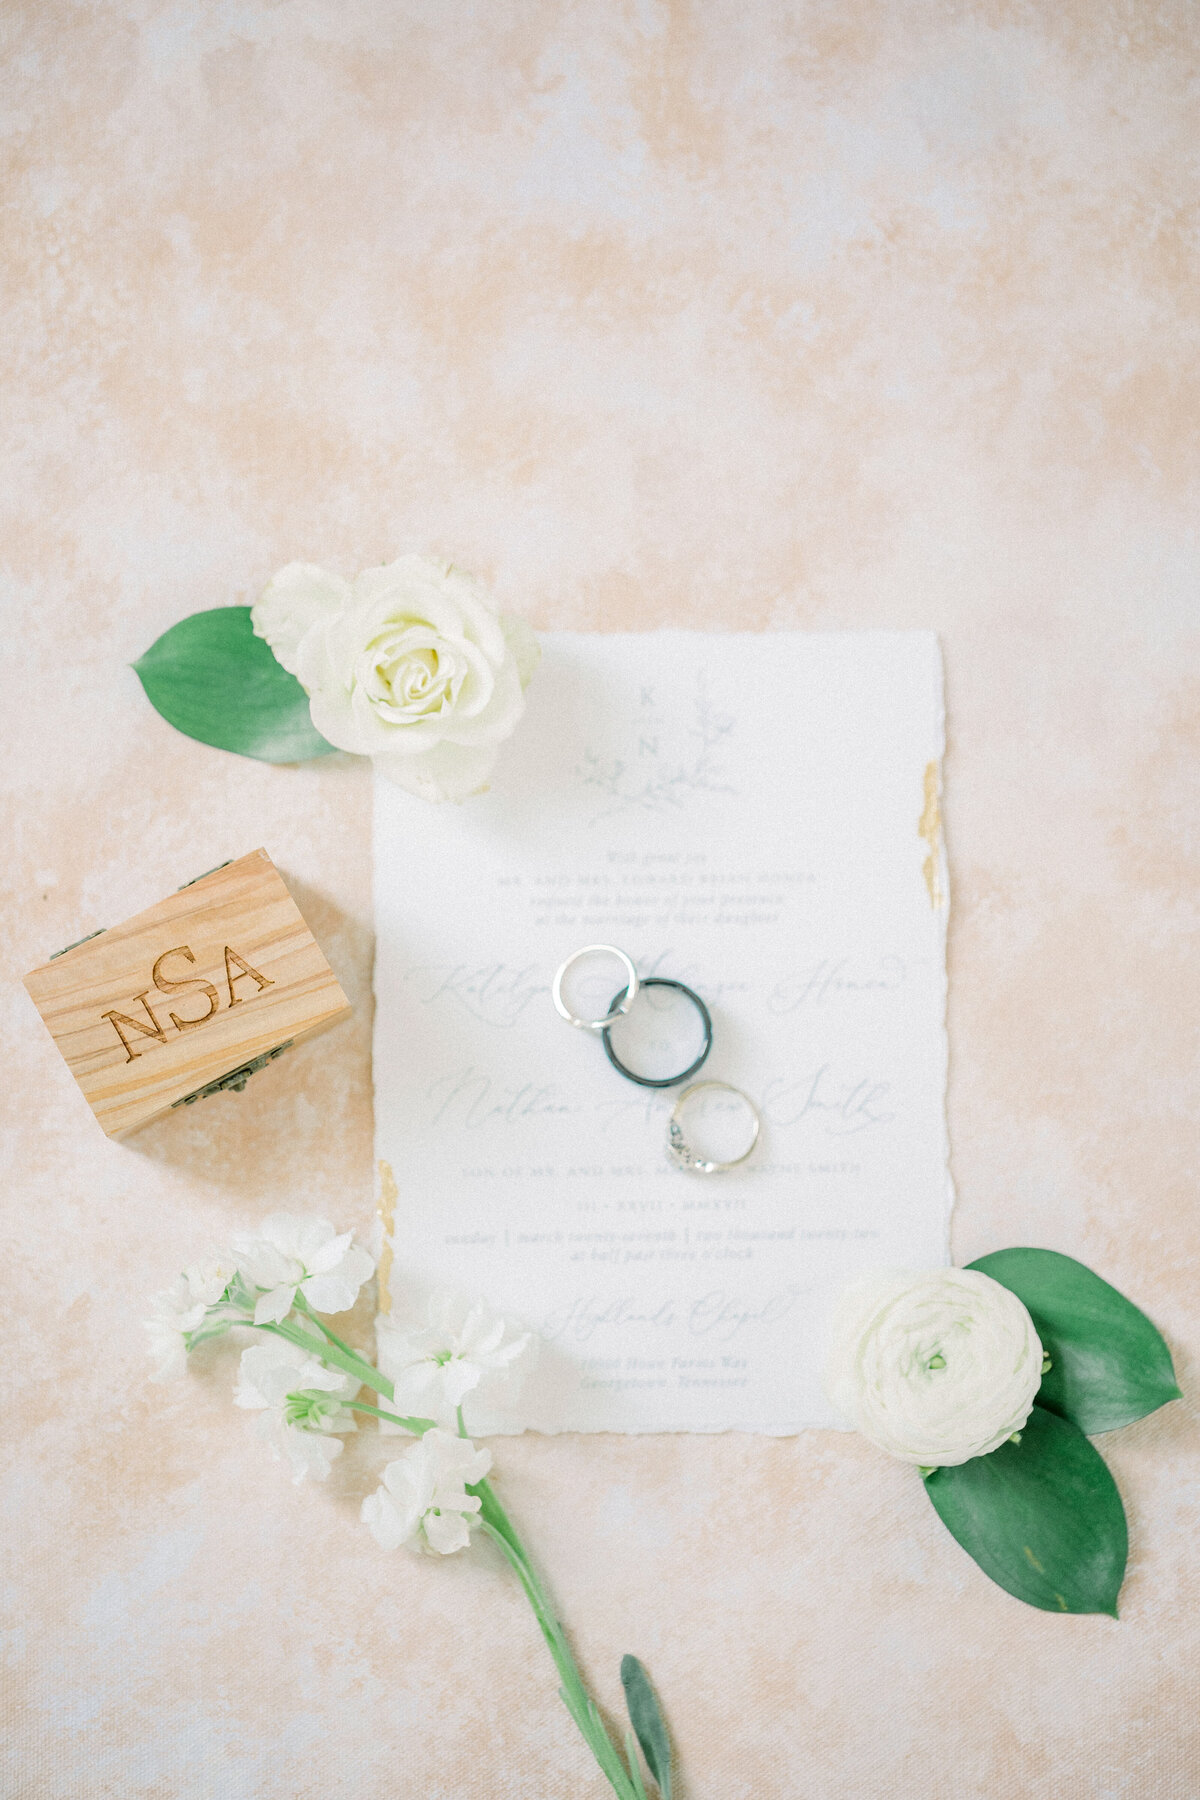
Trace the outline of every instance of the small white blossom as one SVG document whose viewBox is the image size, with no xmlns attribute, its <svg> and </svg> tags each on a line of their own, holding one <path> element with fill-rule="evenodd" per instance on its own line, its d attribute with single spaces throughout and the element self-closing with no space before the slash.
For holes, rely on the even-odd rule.
<svg viewBox="0 0 1200 1800">
<path fill-rule="evenodd" d="M 471 1518 L 480 1511 L 481 1499 L 465 1492 L 466 1485 L 481 1482 L 491 1467 L 491 1452 L 476 1447 L 471 1441 L 434 1427 L 403 1455 L 384 1469 L 380 1489 L 363 1501 L 361 1516 L 382 1548 L 391 1550 L 403 1546 L 411 1551 L 449 1554 L 468 1546 Z"/>
<path fill-rule="evenodd" d="M 1043 1350 L 1028 1310 L 1014 1293 L 980 1271 L 946 1268 L 919 1274 L 892 1272 L 871 1275 L 845 1291 L 835 1314 L 826 1377 L 827 1394 L 839 1411 L 871 1440 L 900 1459 L 926 1467 L 954 1466 L 994 1450 L 1026 1423 L 1042 1378 Z"/>
<path fill-rule="evenodd" d="M 220 1302 L 237 1270 L 231 1258 L 214 1256 L 185 1270 L 170 1288 L 153 1297 L 153 1315 L 143 1323 L 149 1338 L 150 1353 L 156 1364 L 150 1380 L 158 1382 L 174 1379 L 185 1370 L 189 1335 L 201 1328 L 209 1310 Z"/>
<path fill-rule="evenodd" d="M 512 1365 L 531 1347 L 531 1333 L 525 1332 L 505 1342 L 506 1324 L 481 1301 L 468 1306 L 449 1295 L 439 1294 L 430 1299 L 427 1326 L 409 1330 L 389 1316 L 376 1320 L 378 1367 L 395 1385 L 391 1410 L 411 1416 L 430 1417 L 453 1424 L 458 1408 L 470 1393 L 494 1406 L 511 1402 L 519 1379 Z"/>
<path fill-rule="evenodd" d="M 286 1318 L 300 1292 L 314 1311 L 332 1314 L 352 1308 L 362 1285 L 374 1271 L 374 1261 L 368 1252 L 353 1242 L 353 1232 L 337 1234 L 328 1220 L 277 1213 L 265 1219 L 257 1232 L 236 1234 L 232 1244 L 240 1274 L 253 1286 L 263 1290 L 254 1307 L 255 1324 L 278 1322 Z"/>
<path fill-rule="evenodd" d="M 204 1302 L 196 1299 L 185 1276 L 181 1274 L 170 1288 L 154 1296 L 152 1316 L 143 1322 L 149 1339 L 149 1350 L 155 1364 L 150 1380 L 157 1382 L 173 1379 L 182 1373 L 186 1365 L 187 1346 L 186 1337 L 203 1319 L 206 1309 Z"/>
<path fill-rule="evenodd" d="M 237 1270 L 234 1260 L 228 1253 L 212 1255 L 185 1269 L 184 1274 L 192 1293 L 208 1307 L 220 1301 Z"/>
<path fill-rule="evenodd" d="M 324 1478 L 344 1447 L 334 1434 L 357 1430 L 356 1419 L 345 1403 L 355 1398 L 362 1384 L 341 1372 L 331 1370 L 305 1349 L 275 1338 L 243 1351 L 234 1398 L 236 1405 L 262 1413 L 256 1427 L 276 1454 L 289 1462 L 296 1483 L 308 1477 Z"/>
</svg>

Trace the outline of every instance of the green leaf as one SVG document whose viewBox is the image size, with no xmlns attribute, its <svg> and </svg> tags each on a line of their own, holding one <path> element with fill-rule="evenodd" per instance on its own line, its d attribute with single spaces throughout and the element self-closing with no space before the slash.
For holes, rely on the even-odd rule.
<svg viewBox="0 0 1200 1800">
<path fill-rule="evenodd" d="M 266 642 L 253 634 L 249 607 L 221 607 L 189 616 L 164 632 L 133 666 L 153 707 L 177 730 L 203 743 L 271 763 L 295 762 L 326 754 L 334 748 L 312 726 L 307 695 L 299 682 L 278 663 Z"/>
<path fill-rule="evenodd" d="M 625 1751 L 631 1784 L 636 1800 L 649 1800 L 641 1773 L 637 1739 L 631 1729 L 625 1733 Z"/>
<path fill-rule="evenodd" d="M 1013 1248 L 988 1255 L 969 1265 L 1013 1291 L 1028 1308 L 1051 1364 L 1038 1394 L 1038 1404 L 1067 1419 L 1089 1434 L 1112 1430 L 1140 1418 L 1180 1395 L 1169 1350 L 1159 1332 L 1140 1310 L 1087 1267 L 1070 1257 L 1044 1249 Z"/>
<path fill-rule="evenodd" d="M 635 1656 L 626 1654 L 622 1659 L 620 1671 L 629 1716 L 647 1764 L 664 1800 L 671 1800 L 670 1744 L 666 1726 L 646 1670 Z"/>
<path fill-rule="evenodd" d="M 992 1580 L 1022 1601 L 1047 1611 L 1116 1614 L 1116 1603 L 1127 1559 L 1127 1527 L 1121 1498 L 1105 1462 L 1081 1431 L 1066 1419 L 1035 1405 L 1017 1443 L 1007 1442 L 995 1451 L 955 1467 L 937 1468 L 924 1482 L 930 1498 L 945 1526 Z"/>
</svg>

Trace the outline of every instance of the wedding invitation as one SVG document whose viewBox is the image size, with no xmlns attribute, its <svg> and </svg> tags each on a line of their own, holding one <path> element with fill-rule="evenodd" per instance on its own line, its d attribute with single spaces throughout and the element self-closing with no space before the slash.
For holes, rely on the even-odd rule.
<svg viewBox="0 0 1200 1800">
<path fill-rule="evenodd" d="M 641 635 L 547 634 L 522 725 L 504 751 L 490 792 L 459 807 L 425 805 L 377 776 L 375 790 L 375 1089 L 377 1154 L 394 1175 L 392 1308 L 419 1321 L 433 1292 L 483 1297 L 505 1318 L 540 1334 L 541 1355 L 512 1412 L 470 1416 L 472 1430 L 633 1431 L 742 1429 L 779 1434 L 837 1422 L 820 1388 L 824 1321 L 838 1288 L 868 1268 L 945 1264 L 951 1195 L 944 1110 L 946 876 L 938 810 L 943 723 L 940 648 L 927 632 L 716 634 L 665 631 Z M 687 982 L 711 1011 L 714 1047 L 698 1076 L 742 1089 L 760 1112 L 761 1138 L 744 1164 L 713 1176 L 679 1170 L 665 1155 L 675 1090 L 635 1086 L 610 1065 L 598 1036 L 566 1024 L 550 1002 L 555 970 L 573 951 L 594 942 L 619 945 L 647 975 Z M 623 982 L 615 961 L 597 1011 L 606 1011 Z"/>
</svg>

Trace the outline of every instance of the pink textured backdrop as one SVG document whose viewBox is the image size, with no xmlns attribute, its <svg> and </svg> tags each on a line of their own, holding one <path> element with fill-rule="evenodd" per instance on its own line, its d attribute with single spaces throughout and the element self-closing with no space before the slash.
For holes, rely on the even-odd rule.
<svg viewBox="0 0 1200 1800">
<path fill-rule="evenodd" d="M 1167 1334 L 1190 1392 L 1197 1344 L 1194 1155 L 1200 609 L 1197 604 L 1196 11 L 1183 0 L 692 0 L 506 0 L 443 7 L 428 0 L 13 0 L 5 18 L 4 677 L 3 1149 L 5 1181 L 4 1794 L 39 1800 L 486 1800 L 600 1795 L 524 1603 L 488 1549 L 437 1566 L 377 1552 L 354 1517 L 379 1455 L 366 1433 L 325 1490 L 293 1490 L 228 1403 L 230 1362 L 173 1390 L 146 1387 L 138 1323 L 146 1296 L 212 1238 L 284 1204 L 363 1224 L 371 1217 L 369 779 L 349 757 L 298 770 L 242 763 L 179 738 L 150 712 L 127 665 L 177 617 L 253 594 L 278 564 L 300 556 L 350 572 L 410 547 L 452 554 L 542 628 L 934 626 L 948 660 L 952 1131 L 958 1257 L 1028 1241 L 1080 1255 L 1146 1306 Z M 515 1440 L 498 1445 L 503 1484 L 607 1703 L 628 1648 L 651 1666 L 677 1736 L 682 1800 L 1189 1800 L 1197 1791 L 1197 1432 L 1185 1402 L 1105 1442 L 1130 1512 L 1131 1558 L 1121 1621 L 1040 1616 L 993 1588 L 941 1529 L 914 1476 L 848 1436 Z M 16 979 L 48 952 L 262 842 L 284 870 L 357 1011 L 353 1022 L 224 1096 L 114 1147 L 95 1128 Z"/>
</svg>

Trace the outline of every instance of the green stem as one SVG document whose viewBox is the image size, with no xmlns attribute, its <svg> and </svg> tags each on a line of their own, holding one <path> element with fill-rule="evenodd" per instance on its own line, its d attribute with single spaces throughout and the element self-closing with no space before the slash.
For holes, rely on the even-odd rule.
<svg viewBox="0 0 1200 1800">
<path fill-rule="evenodd" d="M 619 1800 L 647 1800 L 635 1758 L 632 1779 L 610 1737 L 595 1702 L 588 1693 L 562 1627 L 516 1533 L 491 1485 L 485 1480 L 470 1488 L 481 1500 L 480 1524 L 483 1531 L 495 1542 L 518 1576 L 561 1677 L 560 1696 Z M 258 1327 L 298 1346 L 323 1361 L 342 1370 L 389 1400 L 393 1397 L 393 1385 L 347 1345 L 342 1344 L 313 1314 L 307 1315 L 326 1336 L 319 1339 L 297 1325 L 286 1323 L 265 1324 Z M 405 1418 L 363 1402 L 350 1400 L 349 1407 L 398 1424 L 418 1435 L 433 1427 L 434 1420 Z M 467 1434 L 461 1406 L 457 1409 L 460 1436 Z"/>
<path fill-rule="evenodd" d="M 430 1419 L 411 1417 L 403 1417 L 358 1400 L 351 1400 L 343 1403 L 348 1407 L 401 1426 L 418 1437 L 428 1430 L 433 1428 L 436 1422 Z"/>
<path fill-rule="evenodd" d="M 480 1527 L 499 1547 L 519 1578 L 563 1682 L 559 1694 L 619 1800 L 645 1800 L 638 1781 L 631 1780 L 608 1733 L 594 1701 L 588 1693 L 562 1627 L 514 1529 L 490 1484 L 485 1479 L 471 1489 L 481 1500 Z"/>
<path fill-rule="evenodd" d="M 326 1338 L 348 1355 L 357 1355 L 350 1345 L 344 1342 L 309 1306 L 302 1293 L 298 1290 L 294 1302 L 295 1308 L 313 1322 L 324 1333 Z"/>
<path fill-rule="evenodd" d="M 278 1336 L 342 1371 L 388 1399 L 393 1397 L 393 1384 L 355 1352 L 313 1335 L 299 1326 L 285 1322 L 264 1324 L 254 1327 Z"/>
</svg>

